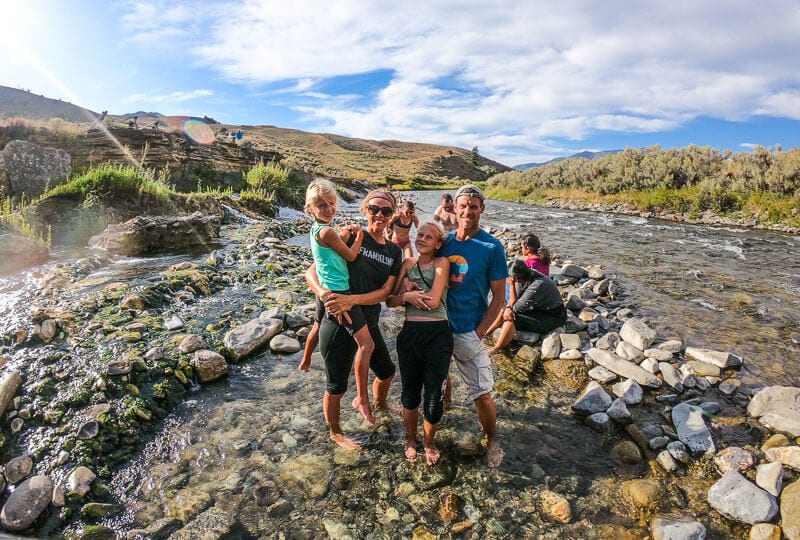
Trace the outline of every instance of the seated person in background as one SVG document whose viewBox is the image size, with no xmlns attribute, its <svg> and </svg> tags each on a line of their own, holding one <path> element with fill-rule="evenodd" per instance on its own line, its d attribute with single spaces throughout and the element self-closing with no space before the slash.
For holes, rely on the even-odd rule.
<svg viewBox="0 0 800 540">
<path fill-rule="evenodd" d="M 548 248 L 541 246 L 539 238 L 533 234 L 528 234 L 521 243 L 522 251 L 525 258 L 525 264 L 530 268 L 538 271 L 546 276 L 550 275 L 551 254 Z"/>
<path fill-rule="evenodd" d="M 510 298 L 503 310 L 502 316 L 503 320 L 501 333 L 492 348 L 486 352 L 492 355 L 510 344 L 516 331 L 520 330 L 544 334 L 566 323 L 566 309 L 557 286 L 550 278 L 535 270 L 529 268 L 523 260 L 516 259 L 509 265 L 511 285 Z"/>
</svg>

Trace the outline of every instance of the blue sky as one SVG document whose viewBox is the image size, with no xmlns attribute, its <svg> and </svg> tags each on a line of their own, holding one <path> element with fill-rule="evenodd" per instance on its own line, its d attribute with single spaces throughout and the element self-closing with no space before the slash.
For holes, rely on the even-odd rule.
<svg viewBox="0 0 800 540">
<path fill-rule="evenodd" d="M 697 144 L 738 151 L 779 144 L 785 149 L 800 146 L 800 2 L 794 0 L 643 1 L 445 0 L 228 1 L 0 0 L 0 83 L 117 115 L 141 110 L 173 115 L 206 115 L 228 124 L 268 125 L 372 139 L 392 139 L 479 148 L 481 154 L 509 165 L 542 161 L 579 152 L 659 145 L 668 148 Z"/>
</svg>

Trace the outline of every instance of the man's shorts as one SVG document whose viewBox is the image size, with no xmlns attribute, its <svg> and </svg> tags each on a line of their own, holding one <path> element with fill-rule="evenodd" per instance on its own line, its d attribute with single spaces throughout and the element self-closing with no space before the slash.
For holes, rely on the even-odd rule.
<svg viewBox="0 0 800 540">
<path fill-rule="evenodd" d="M 454 343 L 453 354 L 457 368 L 466 387 L 469 398 L 472 401 L 492 391 L 494 382 L 490 359 L 483 344 L 474 331 L 466 333 L 453 333 L 453 339 Z"/>
</svg>

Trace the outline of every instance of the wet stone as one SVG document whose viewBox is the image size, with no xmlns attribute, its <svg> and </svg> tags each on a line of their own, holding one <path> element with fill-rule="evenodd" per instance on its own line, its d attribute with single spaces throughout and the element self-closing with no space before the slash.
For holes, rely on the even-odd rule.
<svg viewBox="0 0 800 540">
<path fill-rule="evenodd" d="M 656 459 L 657 463 L 667 472 L 672 472 L 676 471 L 679 467 L 677 462 L 673 458 L 671 454 L 668 450 L 663 450 L 657 455 Z"/>
<path fill-rule="evenodd" d="M 178 349 L 182 354 L 186 354 L 194 352 L 206 348 L 206 344 L 204 339 L 201 335 L 191 334 L 183 338 L 180 343 Z"/>
<path fill-rule="evenodd" d="M 749 540 L 780 540 L 782 536 L 780 527 L 770 523 L 759 523 L 752 526 L 750 531 Z"/>
<path fill-rule="evenodd" d="M 169 331 L 181 330 L 180 329 L 184 328 L 185 324 L 178 316 L 173 316 L 165 321 L 164 326 Z"/>
<path fill-rule="evenodd" d="M 631 502 L 637 506 L 649 506 L 656 502 L 660 494 L 661 489 L 659 483 L 653 480 L 643 479 L 636 479 L 623 482 L 622 487 L 622 491 Z"/>
<path fill-rule="evenodd" d="M 544 490 L 540 496 L 540 500 L 543 512 L 545 516 L 554 521 L 561 523 L 570 523 L 572 519 L 572 514 L 569 502 L 564 496 L 549 490 Z"/>
<path fill-rule="evenodd" d="M 283 334 L 279 334 L 270 340 L 269 345 L 270 349 L 276 352 L 289 354 L 292 353 L 297 352 L 302 348 L 300 342 L 296 339 Z"/>
<path fill-rule="evenodd" d="M 97 421 L 92 420 L 82 425 L 79 429 L 77 434 L 78 438 L 83 440 L 95 438 L 99 432 L 99 425 Z"/>
<path fill-rule="evenodd" d="M 687 464 L 691 461 L 691 457 L 685 445 L 680 441 L 673 441 L 667 444 L 666 449 L 675 460 L 683 464 Z"/>
<path fill-rule="evenodd" d="M 704 540 L 707 534 L 706 527 L 701 523 L 690 517 L 680 518 L 676 518 L 668 516 L 657 516 L 652 519 L 650 523 L 650 534 L 653 540 Z"/>
<path fill-rule="evenodd" d="M 50 503 L 53 491 L 53 482 L 48 476 L 38 475 L 23 481 L 8 497 L 0 513 L 0 524 L 7 530 L 18 531 L 28 529 Z"/>
<path fill-rule="evenodd" d="M 642 453 L 638 446 L 633 441 L 623 440 L 615 444 L 612 450 L 611 455 L 616 459 L 624 463 L 631 464 L 637 464 L 641 462 L 643 458 Z"/>
<path fill-rule="evenodd" d="M 632 318 L 625 322 L 619 332 L 621 339 L 627 342 L 642 351 L 650 347 L 655 339 L 656 335 L 655 331 L 648 327 L 646 323 L 640 319 Z"/>
<path fill-rule="evenodd" d="M 152 347 L 145 353 L 144 358 L 151 361 L 156 361 L 160 360 L 164 358 L 164 351 L 162 347 Z"/>
<path fill-rule="evenodd" d="M 641 403 L 643 396 L 643 391 L 640 385 L 634 379 L 628 379 L 622 382 L 612 385 L 612 392 L 618 397 L 623 399 L 627 405 L 633 405 Z"/>
<path fill-rule="evenodd" d="M 755 465 L 755 459 L 752 453 L 738 447 L 728 447 L 717 453 L 714 457 L 714 463 L 719 473 L 724 474 L 732 470 L 743 472 L 751 468 Z"/>
<path fill-rule="evenodd" d="M 611 382 L 616 379 L 617 379 L 617 375 L 612 372 L 601 366 L 594 366 L 588 373 L 591 378 L 597 381 L 602 384 L 606 384 Z"/>
<path fill-rule="evenodd" d="M 725 474 L 708 491 L 708 502 L 717 511 L 737 521 L 752 524 L 770 521 L 778 512 L 778 505 L 775 497 L 753 484 L 738 472 L 732 470 Z"/>
<path fill-rule="evenodd" d="M 758 465 L 756 472 L 756 484 L 763 489 L 775 497 L 779 497 L 783 484 L 783 467 L 781 463 L 777 462 Z"/>
<path fill-rule="evenodd" d="M 605 412 L 612 403 L 612 399 L 596 381 L 591 381 L 587 386 L 583 392 L 572 406 L 572 408 L 576 413 L 581 414 L 590 415 L 599 412 Z"/>
<path fill-rule="evenodd" d="M 618 424 L 627 424 L 633 421 L 632 415 L 630 413 L 624 400 L 620 398 L 618 398 L 613 401 L 611 406 L 607 409 L 606 414 Z"/>
<path fill-rule="evenodd" d="M 27 456 L 19 456 L 9 461 L 5 466 L 5 478 L 10 485 L 16 484 L 28 476 L 33 471 L 33 462 L 31 458 Z"/>
<path fill-rule="evenodd" d="M 65 487 L 70 494 L 75 494 L 81 497 L 85 496 L 90 490 L 90 486 L 96 477 L 96 475 L 88 468 L 84 466 L 79 466 L 68 476 Z"/>
</svg>

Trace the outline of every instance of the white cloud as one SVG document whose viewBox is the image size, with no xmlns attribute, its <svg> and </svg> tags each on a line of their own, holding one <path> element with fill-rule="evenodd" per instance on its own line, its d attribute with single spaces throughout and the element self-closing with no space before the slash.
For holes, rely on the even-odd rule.
<svg viewBox="0 0 800 540">
<path fill-rule="evenodd" d="M 126 104 L 137 103 L 160 104 L 173 104 L 201 98 L 213 96 L 215 92 L 205 89 L 198 89 L 189 91 L 177 91 L 166 94 L 154 95 L 138 93 L 130 95 L 123 99 L 122 103 Z"/>
<path fill-rule="evenodd" d="M 800 108 L 800 74 L 795 56 L 800 48 L 800 10 L 794 0 L 695 2 L 676 3 L 570 0 L 562 2 L 528 1 L 447 0 L 443 2 L 339 0 L 322 5 L 312 0 L 274 1 L 245 0 L 196 9 L 164 3 L 140 2 L 130 4 L 126 22 L 142 36 L 162 32 L 166 39 L 188 39 L 197 61 L 213 68 L 230 81 L 254 85 L 297 81 L 290 92 L 307 98 L 297 109 L 319 127 L 358 137 L 395 138 L 482 147 L 482 153 L 504 160 L 525 159 L 524 151 L 551 148 L 547 141 L 557 138 L 579 141 L 599 132 L 646 133 L 674 129 L 701 115 L 734 121 L 765 114 L 798 119 Z M 341 99 L 319 83 L 336 76 L 371 73 L 380 70 L 393 74 L 387 85 L 361 100 Z M 196 36 L 186 34 L 202 17 L 211 26 Z M 224 17 L 209 17 L 224 7 Z"/>
</svg>

